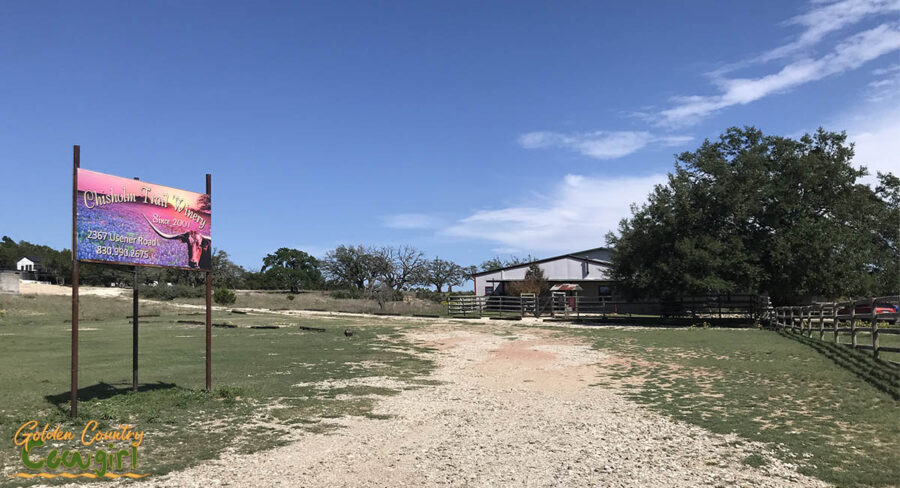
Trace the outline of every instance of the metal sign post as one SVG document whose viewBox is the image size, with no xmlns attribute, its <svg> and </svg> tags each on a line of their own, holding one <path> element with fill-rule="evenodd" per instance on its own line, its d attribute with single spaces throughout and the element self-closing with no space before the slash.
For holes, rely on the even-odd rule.
<svg viewBox="0 0 900 488">
<path fill-rule="evenodd" d="M 133 325 L 132 329 L 133 341 L 133 353 L 132 357 L 133 369 L 133 380 L 132 391 L 138 392 L 138 365 L 139 321 L 139 292 L 138 267 L 134 265 L 133 270 Z M 136 176 L 134 180 L 140 180 Z"/>
<path fill-rule="evenodd" d="M 206 287 L 205 296 L 206 312 L 205 317 L 206 339 L 206 391 L 211 390 L 211 291 L 212 285 L 211 266 L 205 277 Z M 211 198 L 211 175 L 206 173 L 206 194 Z"/>
<path fill-rule="evenodd" d="M 72 417 L 77 417 L 78 364 L 79 289 L 79 262 L 77 258 L 77 207 L 78 185 L 78 171 L 80 164 L 80 146 L 75 145 L 73 149 L 73 193 L 72 234 L 72 254 L 73 260 L 72 283 L 72 308 L 71 331 L 71 397 L 70 401 Z"/>
</svg>

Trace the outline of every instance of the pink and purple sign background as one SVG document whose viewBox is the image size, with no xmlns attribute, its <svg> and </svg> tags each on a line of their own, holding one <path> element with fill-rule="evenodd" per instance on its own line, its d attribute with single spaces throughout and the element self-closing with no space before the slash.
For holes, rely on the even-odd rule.
<svg viewBox="0 0 900 488">
<path fill-rule="evenodd" d="M 96 172 L 79 168 L 77 175 L 77 259 L 133 265 L 155 266 L 194 269 L 210 269 L 211 245 L 211 208 L 209 195 Z M 97 205 L 111 192 L 116 195 L 135 194 L 135 202 L 116 202 Z M 149 188 L 149 196 L 165 200 L 165 207 L 144 199 L 147 192 Z M 190 217 L 191 212 L 195 219 L 206 221 L 203 225 Z"/>
</svg>

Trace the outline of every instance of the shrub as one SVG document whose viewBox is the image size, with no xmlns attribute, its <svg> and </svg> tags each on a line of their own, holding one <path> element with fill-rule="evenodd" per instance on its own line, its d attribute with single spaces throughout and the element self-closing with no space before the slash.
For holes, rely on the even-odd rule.
<svg viewBox="0 0 900 488">
<path fill-rule="evenodd" d="M 236 300 L 236 296 L 234 292 L 228 289 L 223 286 L 217 289 L 213 294 L 213 299 L 217 304 L 225 306 L 233 304 Z"/>
<path fill-rule="evenodd" d="M 363 295 L 360 289 L 354 288 L 343 289 L 335 290 L 331 292 L 331 297 L 339 299 L 355 299 L 362 298 Z"/>
<path fill-rule="evenodd" d="M 415 289 L 415 294 L 416 298 L 420 299 L 429 300 L 434 302 L 439 303 L 445 299 L 447 295 L 446 293 L 439 293 L 433 290 L 423 288 Z"/>
<path fill-rule="evenodd" d="M 293 301 L 295 299 L 295 295 L 289 294 L 285 297 L 290 301 Z"/>
<path fill-rule="evenodd" d="M 186 285 L 180 285 L 176 284 L 171 286 L 166 285 L 150 286 L 141 286 L 140 291 L 141 296 L 147 298 L 165 300 L 171 300 L 177 298 L 199 298 L 205 296 L 205 289 L 201 287 L 194 287 Z"/>
</svg>

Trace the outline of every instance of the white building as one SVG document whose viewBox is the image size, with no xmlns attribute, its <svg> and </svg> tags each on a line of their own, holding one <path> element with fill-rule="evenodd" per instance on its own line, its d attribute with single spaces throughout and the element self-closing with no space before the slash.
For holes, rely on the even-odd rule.
<svg viewBox="0 0 900 488">
<path fill-rule="evenodd" d="M 37 257 L 22 257 L 17 263 L 16 271 L 21 271 L 36 272 L 42 270 L 40 265 L 41 259 Z"/>
<path fill-rule="evenodd" d="M 526 263 L 519 264 L 491 271 L 480 272 L 473 275 L 475 294 L 479 296 L 502 295 L 509 294 L 508 283 L 524 280 L 526 272 L 531 265 L 538 265 L 551 286 L 557 285 L 557 289 L 566 284 L 577 285 L 581 288 L 577 294 L 583 297 L 594 298 L 610 295 L 612 282 L 610 278 L 610 248 L 595 248 Z M 562 287 L 563 290 L 569 287 Z"/>
</svg>

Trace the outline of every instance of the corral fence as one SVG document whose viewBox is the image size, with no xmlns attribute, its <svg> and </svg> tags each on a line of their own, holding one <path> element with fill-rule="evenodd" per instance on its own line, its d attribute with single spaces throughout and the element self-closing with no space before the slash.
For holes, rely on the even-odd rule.
<svg viewBox="0 0 900 488">
<path fill-rule="evenodd" d="M 857 350 L 870 351 L 876 359 L 884 353 L 900 353 L 900 338 L 894 338 L 900 334 L 898 325 L 900 314 L 900 296 L 894 295 L 885 297 L 865 298 L 841 302 L 816 303 L 804 306 L 784 306 L 774 308 L 766 321 L 769 328 L 795 333 L 811 338 L 816 335 L 819 340 L 847 346 Z M 891 336 L 891 345 L 881 344 L 881 336 Z M 900 362 L 888 359 L 891 363 L 900 364 Z"/>
<path fill-rule="evenodd" d="M 519 296 L 476 296 L 466 295 L 449 297 L 448 313 L 451 317 L 472 318 L 489 317 L 493 318 L 514 319 L 529 316 L 569 320 L 579 320 L 650 317 L 661 318 L 706 319 L 729 319 L 754 320 L 762 317 L 772 308 L 767 296 L 746 294 L 717 294 L 637 301 L 627 301 L 610 297 L 593 297 L 569 296 L 563 293 L 554 293 L 550 296 L 536 296 L 532 293 Z"/>
</svg>

